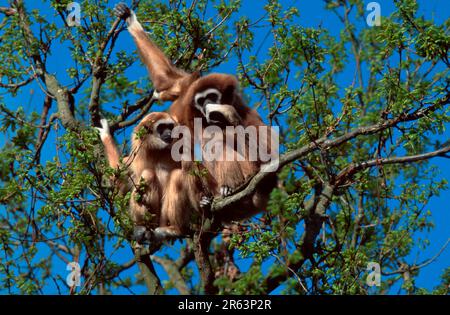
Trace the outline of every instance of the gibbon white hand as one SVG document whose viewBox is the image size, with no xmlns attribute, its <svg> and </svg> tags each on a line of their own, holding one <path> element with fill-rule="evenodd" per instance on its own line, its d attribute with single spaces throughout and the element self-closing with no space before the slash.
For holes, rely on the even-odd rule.
<svg viewBox="0 0 450 315">
<path fill-rule="evenodd" d="M 95 127 L 99 132 L 101 139 L 105 139 L 105 138 L 110 136 L 110 131 L 108 121 L 105 119 L 101 119 L 100 121 L 101 127 Z"/>
</svg>

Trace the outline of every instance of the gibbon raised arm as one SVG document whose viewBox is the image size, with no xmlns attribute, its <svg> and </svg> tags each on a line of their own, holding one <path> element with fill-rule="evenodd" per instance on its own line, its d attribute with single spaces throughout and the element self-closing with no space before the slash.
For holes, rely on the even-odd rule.
<svg viewBox="0 0 450 315">
<path fill-rule="evenodd" d="M 148 36 L 137 19 L 135 13 L 123 3 L 119 3 L 114 7 L 115 14 L 126 21 L 128 29 L 134 40 L 137 46 L 141 59 L 146 66 L 156 91 L 156 96 L 160 99 L 166 101 L 172 101 L 178 98 L 184 89 L 192 83 L 198 76 L 198 74 L 189 74 L 182 70 L 175 67 L 172 63 L 159 48 L 153 42 Z"/>
</svg>

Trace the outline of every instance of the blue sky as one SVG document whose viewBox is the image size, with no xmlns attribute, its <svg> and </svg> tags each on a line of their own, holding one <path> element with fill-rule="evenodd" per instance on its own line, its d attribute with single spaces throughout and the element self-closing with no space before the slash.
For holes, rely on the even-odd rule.
<svg viewBox="0 0 450 315">
<path fill-rule="evenodd" d="M 436 228 L 429 233 L 419 237 L 427 237 L 431 240 L 431 244 L 426 250 L 419 253 L 417 261 L 422 261 L 435 255 L 450 236 L 449 230 L 450 214 L 446 201 L 450 199 L 450 190 L 442 192 L 441 197 L 433 197 L 427 207 L 432 213 Z M 306 27 L 316 27 L 320 26 L 330 31 L 331 35 L 338 36 L 342 26 L 337 17 L 324 9 L 324 1 L 281 0 L 284 8 L 294 5 L 300 10 L 300 16 L 295 22 Z M 449 266 L 450 258 L 450 249 L 446 249 L 434 263 L 422 269 L 416 283 L 420 287 L 425 287 L 430 289 L 437 284 L 443 269 Z M 21 105 L 29 112 L 40 109 L 43 96 L 38 86 L 30 85 L 35 92 L 31 94 L 29 89 L 14 98 L 3 95 L 3 101 L 13 108 Z M 432 18 L 439 24 L 449 17 L 450 7 L 450 1 L 446 0 L 419 0 L 420 7 L 419 12 L 427 18 Z M 60 47 L 53 51 L 50 71 L 55 73 L 63 83 L 69 83 L 64 72 L 70 62 L 69 51 L 65 48 Z M 238 15 L 247 16 L 254 22 L 266 14 L 263 7 L 265 1 L 242 0 L 242 7 Z M 261 27 L 255 35 L 255 50 L 261 45 L 259 57 L 262 61 L 267 57 L 266 52 L 271 44 L 271 40 L 264 41 L 268 30 Z M 57 18 L 53 11 L 49 9 L 48 3 L 33 1 L 25 1 L 28 10 L 36 8 L 50 20 Z M 123 49 L 129 52 L 134 51 L 134 43 L 125 31 L 119 38 L 116 51 Z M 430 162 L 440 169 L 442 178 L 449 178 L 450 170 L 450 164 L 448 160 L 436 158 Z M 147 75 L 145 70 L 138 62 L 124 73 L 127 77 L 136 79 Z M 213 70 L 219 72 L 234 72 L 237 64 L 236 60 L 232 58 Z M 132 258 L 132 253 L 128 248 L 113 253 L 112 258 L 120 262 L 125 262 Z M 43 159 L 51 159 L 54 153 L 54 134 L 47 141 Z M 382 16 L 390 15 L 394 9 L 392 1 L 377 1 L 380 3 Z M 55 260 L 56 271 L 64 278 L 68 274 L 62 261 Z M 341 78 L 342 82 L 352 82 L 353 71 L 346 71 Z M 177 244 L 165 252 L 172 257 L 176 257 L 178 252 Z M 248 268 L 249 260 L 245 259 L 237 259 L 244 271 Z M 120 143 L 129 138 L 129 133 L 119 134 L 117 139 Z M 56 293 L 56 288 L 50 283 L 44 292 L 49 293 Z M 122 275 L 131 275 L 137 272 L 137 266 Z M 157 272 L 164 278 L 165 272 L 157 265 Z M 270 259 L 265 265 L 264 271 L 274 262 Z M 133 291 L 139 293 L 145 292 L 145 288 L 141 287 Z M 7 6 L 7 1 L 0 0 L 0 6 Z M 448 130 L 441 140 L 450 138 Z M 0 142 L 1 146 L 6 139 L 2 136 Z M 411 259 L 416 258 L 416 251 L 411 255 Z M 111 1 L 111 7 L 119 1 Z M 127 293 L 126 289 L 116 293 Z M 366 5 L 371 1 L 365 1 Z M 108 103 L 102 106 L 110 106 Z"/>
</svg>

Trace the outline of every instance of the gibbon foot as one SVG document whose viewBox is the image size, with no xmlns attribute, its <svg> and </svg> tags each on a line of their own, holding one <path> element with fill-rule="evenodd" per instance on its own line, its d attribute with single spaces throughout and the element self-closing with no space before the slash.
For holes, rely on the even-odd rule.
<svg viewBox="0 0 450 315">
<path fill-rule="evenodd" d="M 199 205 L 201 209 L 209 209 L 211 206 L 213 199 L 213 197 L 203 196 L 202 195 L 201 201 L 200 199 Z"/>
<path fill-rule="evenodd" d="M 139 244 L 144 244 L 149 242 L 152 238 L 152 232 L 148 230 L 147 229 L 145 226 L 135 226 L 133 232 L 132 239 L 138 243 Z"/>
<path fill-rule="evenodd" d="M 118 3 L 114 8 L 114 14 L 119 18 L 124 20 L 131 16 L 131 10 L 126 4 L 121 2 L 122 3 Z"/>
<path fill-rule="evenodd" d="M 220 193 L 222 197 L 226 197 L 232 194 L 232 190 L 231 187 L 227 186 L 226 187 L 225 185 L 220 187 Z"/>
<path fill-rule="evenodd" d="M 158 242 L 162 242 L 166 240 L 173 240 L 177 238 L 183 237 L 183 236 L 172 228 L 170 227 L 157 227 L 153 232 L 153 240 Z"/>
<path fill-rule="evenodd" d="M 159 101 L 157 100 L 161 100 L 160 99 L 161 94 L 155 89 L 153 92 L 152 96 L 152 100 Z"/>
</svg>

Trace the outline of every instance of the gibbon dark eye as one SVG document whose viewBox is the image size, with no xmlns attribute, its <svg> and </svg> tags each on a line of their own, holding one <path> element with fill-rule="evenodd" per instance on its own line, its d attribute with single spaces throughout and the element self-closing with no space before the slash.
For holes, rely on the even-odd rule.
<svg viewBox="0 0 450 315">
<path fill-rule="evenodd" d="M 164 124 L 160 124 L 157 126 L 157 130 L 158 134 L 163 134 L 166 130 L 170 131 L 174 128 L 174 124 L 172 123 L 162 123 Z"/>
<path fill-rule="evenodd" d="M 209 93 L 206 98 L 212 103 L 217 103 L 218 99 L 218 95 L 215 93 Z"/>
<path fill-rule="evenodd" d="M 196 93 L 195 98 L 195 106 L 201 111 L 203 111 L 203 107 L 205 107 L 207 103 L 208 104 L 215 104 L 220 103 L 222 95 L 220 91 L 214 88 L 211 88 L 204 90 L 201 92 Z"/>
<path fill-rule="evenodd" d="M 164 142 L 169 143 L 172 141 L 172 135 L 171 137 L 172 131 L 173 127 L 174 129 L 174 124 L 172 123 L 163 123 L 159 125 L 158 124 L 157 129 L 156 129 L 159 135 L 159 136 Z"/>
<path fill-rule="evenodd" d="M 205 97 L 201 97 L 197 99 L 197 105 L 202 107 L 204 104 L 206 98 Z"/>
</svg>

